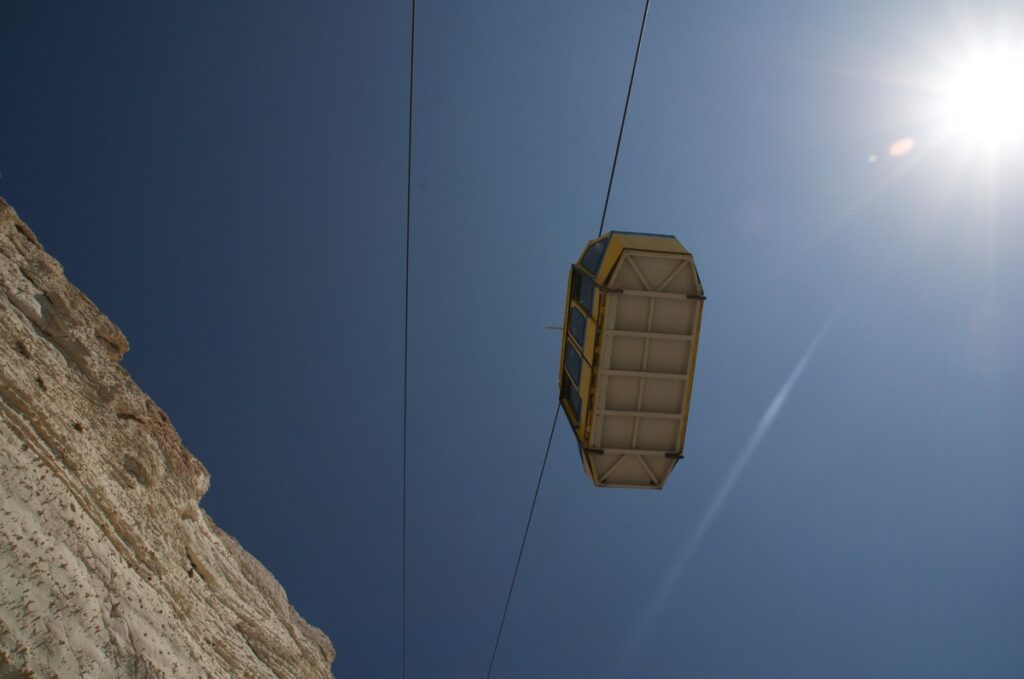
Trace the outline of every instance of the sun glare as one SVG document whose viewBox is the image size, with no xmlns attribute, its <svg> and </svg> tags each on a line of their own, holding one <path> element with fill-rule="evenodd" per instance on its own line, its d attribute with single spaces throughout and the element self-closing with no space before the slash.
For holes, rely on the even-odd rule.
<svg viewBox="0 0 1024 679">
<path fill-rule="evenodd" d="M 1014 47 L 1001 47 L 973 54 L 955 70 L 942 89 L 941 112 L 948 134 L 960 138 L 971 146 L 996 148 L 1024 141 L 1024 44 Z"/>
</svg>

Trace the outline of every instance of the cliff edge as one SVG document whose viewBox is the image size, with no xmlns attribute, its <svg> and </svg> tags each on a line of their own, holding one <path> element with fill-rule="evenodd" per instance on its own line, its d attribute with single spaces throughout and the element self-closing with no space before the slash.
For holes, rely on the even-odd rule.
<svg viewBox="0 0 1024 679">
<path fill-rule="evenodd" d="M 65 278 L 60 264 L 47 253 L 12 208 L 0 198 L 0 677 L 330 677 L 334 649 L 325 635 L 300 617 L 271 573 L 214 524 L 197 503 L 209 487 L 209 472 L 184 446 L 165 413 L 138 387 L 119 363 L 129 345 L 120 330 Z"/>
</svg>

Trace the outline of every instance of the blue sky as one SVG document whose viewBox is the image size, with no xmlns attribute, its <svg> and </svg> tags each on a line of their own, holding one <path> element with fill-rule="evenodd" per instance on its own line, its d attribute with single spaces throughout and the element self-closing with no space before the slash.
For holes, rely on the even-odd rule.
<svg viewBox="0 0 1024 679">
<path fill-rule="evenodd" d="M 923 2 L 673 3 L 653 1 L 607 222 L 608 228 L 673 233 L 694 253 L 708 295 L 684 460 L 661 493 L 599 490 L 583 475 L 569 427 L 559 424 L 493 676 L 535 677 L 1016 677 L 1024 673 L 1024 475 L 1022 406 L 1024 149 L 1004 148 L 995 159 L 938 140 L 921 83 L 956 59 L 965 31 L 979 39 L 1024 28 L 1024 12 L 1010 4 L 972 3 L 972 10 Z M 274 573 L 301 614 L 332 637 L 339 676 L 398 676 L 400 664 L 402 326 L 409 7 L 406 3 L 54 4 L 7 1 L 0 9 L 0 189 L 77 284 L 122 328 L 133 346 L 124 364 L 161 406 L 214 477 L 204 508 Z M 555 404 L 559 334 L 567 267 L 597 229 L 643 2 L 422 2 L 417 27 L 409 336 L 408 677 L 484 676 Z M 917 146 L 901 158 L 886 153 L 892 141 L 910 137 Z"/>
</svg>

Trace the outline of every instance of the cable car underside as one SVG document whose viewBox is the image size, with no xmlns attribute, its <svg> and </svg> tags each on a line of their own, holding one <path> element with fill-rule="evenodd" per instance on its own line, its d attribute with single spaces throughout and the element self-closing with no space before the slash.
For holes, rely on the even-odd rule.
<svg viewBox="0 0 1024 679">
<path fill-rule="evenodd" d="M 692 256 L 673 236 L 612 232 L 589 243 L 570 273 L 562 336 L 563 348 L 560 369 L 560 402 L 577 438 L 585 471 L 597 486 L 661 489 L 678 461 L 682 457 L 704 297 Z"/>
</svg>

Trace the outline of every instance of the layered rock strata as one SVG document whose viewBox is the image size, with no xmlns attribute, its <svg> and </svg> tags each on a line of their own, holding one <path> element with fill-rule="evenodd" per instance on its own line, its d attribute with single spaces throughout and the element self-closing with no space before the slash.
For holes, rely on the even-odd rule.
<svg viewBox="0 0 1024 679">
<path fill-rule="evenodd" d="M 119 363 L 129 345 L 119 329 L 64 277 L 61 265 L 44 251 L 36 237 L 7 204 L 0 200 L 0 677 L 330 677 L 334 650 L 327 636 L 301 619 L 272 575 L 209 518 L 197 504 L 209 486 L 209 472 L 184 447 L 166 414 L 138 387 Z"/>
</svg>

